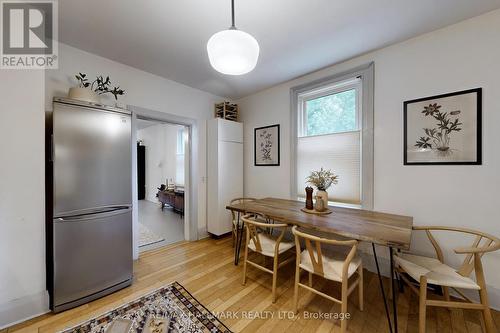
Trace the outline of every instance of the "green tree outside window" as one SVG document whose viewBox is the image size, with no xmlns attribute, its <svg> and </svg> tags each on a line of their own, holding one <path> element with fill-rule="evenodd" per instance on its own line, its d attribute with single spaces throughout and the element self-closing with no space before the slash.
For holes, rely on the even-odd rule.
<svg viewBox="0 0 500 333">
<path fill-rule="evenodd" d="M 356 120 L 356 90 L 353 89 L 311 100 L 306 102 L 307 136 L 322 135 L 341 132 L 352 131 L 357 129 Z"/>
</svg>

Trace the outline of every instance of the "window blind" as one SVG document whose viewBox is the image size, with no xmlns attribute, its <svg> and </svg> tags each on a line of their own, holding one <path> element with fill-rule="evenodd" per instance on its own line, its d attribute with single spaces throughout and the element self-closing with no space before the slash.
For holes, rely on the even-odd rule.
<svg viewBox="0 0 500 333">
<path fill-rule="evenodd" d="M 361 204 L 360 163 L 360 151 L 361 147 L 360 138 L 360 131 L 349 132 L 305 137 L 298 137 L 297 154 L 297 193 L 299 197 L 305 197 L 306 177 L 314 170 L 318 170 L 322 167 L 325 169 L 330 169 L 339 176 L 338 184 L 331 187 L 327 190 L 329 195 L 329 200 L 336 202 L 350 204 Z"/>
<path fill-rule="evenodd" d="M 177 154 L 176 157 L 176 184 L 183 185 L 184 185 L 185 179 L 184 172 L 185 168 L 184 161 L 184 155 L 182 154 Z"/>
</svg>

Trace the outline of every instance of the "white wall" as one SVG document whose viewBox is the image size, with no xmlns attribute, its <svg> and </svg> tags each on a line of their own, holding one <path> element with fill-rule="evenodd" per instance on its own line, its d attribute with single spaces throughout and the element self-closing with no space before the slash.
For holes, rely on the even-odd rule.
<svg viewBox="0 0 500 333">
<path fill-rule="evenodd" d="M 45 233 L 44 218 L 45 214 L 44 189 L 45 178 L 44 169 L 44 137 L 45 115 L 43 109 L 44 87 L 44 72 L 40 70 L 8 70 L 0 69 L 0 223 L 0 328 L 8 323 L 44 312 L 47 307 L 47 294 L 45 290 Z"/>
<path fill-rule="evenodd" d="M 52 110 L 52 96 L 66 96 L 69 87 L 75 85 L 74 73 L 84 72 L 91 76 L 98 74 L 109 75 L 113 81 L 126 90 L 126 95 L 119 100 L 123 103 L 191 118 L 197 120 L 196 138 L 198 152 L 195 162 L 198 170 L 196 186 L 198 194 L 196 202 L 198 213 L 198 225 L 201 235 L 206 231 L 206 154 L 206 120 L 212 117 L 213 103 L 219 102 L 222 98 L 183 85 L 77 49 L 60 43 L 59 48 L 59 70 L 46 70 L 45 79 L 43 71 L 0 70 L 0 156 L 2 156 L 0 190 L 0 327 L 39 313 L 48 309 L 45 286 L 44 181 L 44 129 L 45 125 L 44 110 Z M 106 103 L 113 102 L 109 98 Z"/>
<path fill-rule="evenodd" d="M 500 44 L 498 38 L 500 27 L 500 9 L 443 29 L 370 53 L 279 85 L 237 101 L 240 106 L 245 127 L 245 195 L 253 197 L 271 196 L 286 197 L 290 195 L 289 181 L 290 177 L 290 88 L 310 81 L 337 73 L 374 61 L 375 65 L 375 109 L 374 210 L 413 216 L 415 225 L 427 225 L 431 224 L 469 227 L 500 236 L 499 193 L 500 171 L 500 79 Z M 483 87 L 483 166 L 403 166 L 403 119 L 402 102 L 407 100 L 478 87 Z M 253 162 L 253 127 L 281 123 L 281 167 L 254 167 Z M 495 308 L 500 308 L 500 251 L 483 256 L 491 302 Z M 420 236 L 413 237 L 412 248 L 428 253 L 430 247 Z M 454 260 L 450 249 L 458 239 L 452 237 L 443 240 L 447 259 Z"/>
<path fill-rule="evenodd" d="M 146 199 L 153 202 L 158 202 L 156 195 L 158 191 L 157 188 L 162 184 L 166 184 L 166 181 L 173 182 L 180 185 L 184 185 L 183 180 L 177 179 L 178 170 L 177 161 L 177 138 L 178 130 L 183 128 L 183 126 L 166 124 L 157 124 L 137 131 L 137 136 L 138 140 L 142 140 L 145 147 L 146 155 L 145 165 L 146 167 L 145 173 L 146 193 Z M 184 168 L 184 163 L 178 167 Z"/>
</svg>

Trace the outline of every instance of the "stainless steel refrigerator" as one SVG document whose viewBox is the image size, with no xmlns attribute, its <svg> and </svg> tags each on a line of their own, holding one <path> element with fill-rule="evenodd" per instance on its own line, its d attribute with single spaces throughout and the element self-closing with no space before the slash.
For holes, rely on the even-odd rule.
<svg viewBox="0 0 500 333">
<path fill-rule="evenodd" d="M 128 111 L 89 103 L 59 98 L 54 98 L 52 115 L 47 119 L 47 166 L 46 170 L 47 208 L 46 230 L 47 234 L 47 286 L 49 291 L 51 309 L 56 312 L 71 308 L 116 291 L 131 284 L 133 263 L 132 255 L 132 173 L 131 116 Z"/>
</svg>

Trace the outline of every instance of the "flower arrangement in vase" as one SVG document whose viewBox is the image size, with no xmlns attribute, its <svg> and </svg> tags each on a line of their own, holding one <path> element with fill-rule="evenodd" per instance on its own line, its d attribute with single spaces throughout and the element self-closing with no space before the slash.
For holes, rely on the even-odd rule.
<svg viewBox="0 0 500 333">
<path fill-rule="evenodd" d="M 335 173 L 330 170 L 326 170 L 322 168 L 318 171 L 312 171 L 310 175 L 306 178 L 307 182 L 317 188 L 316 196 L 321 198 L 323 202 L 323 207 L 326 209 L 328 206 L 328 195 L 327 190 L 330 186 L 338 183 L 338 177 Z"/>
</svg>

